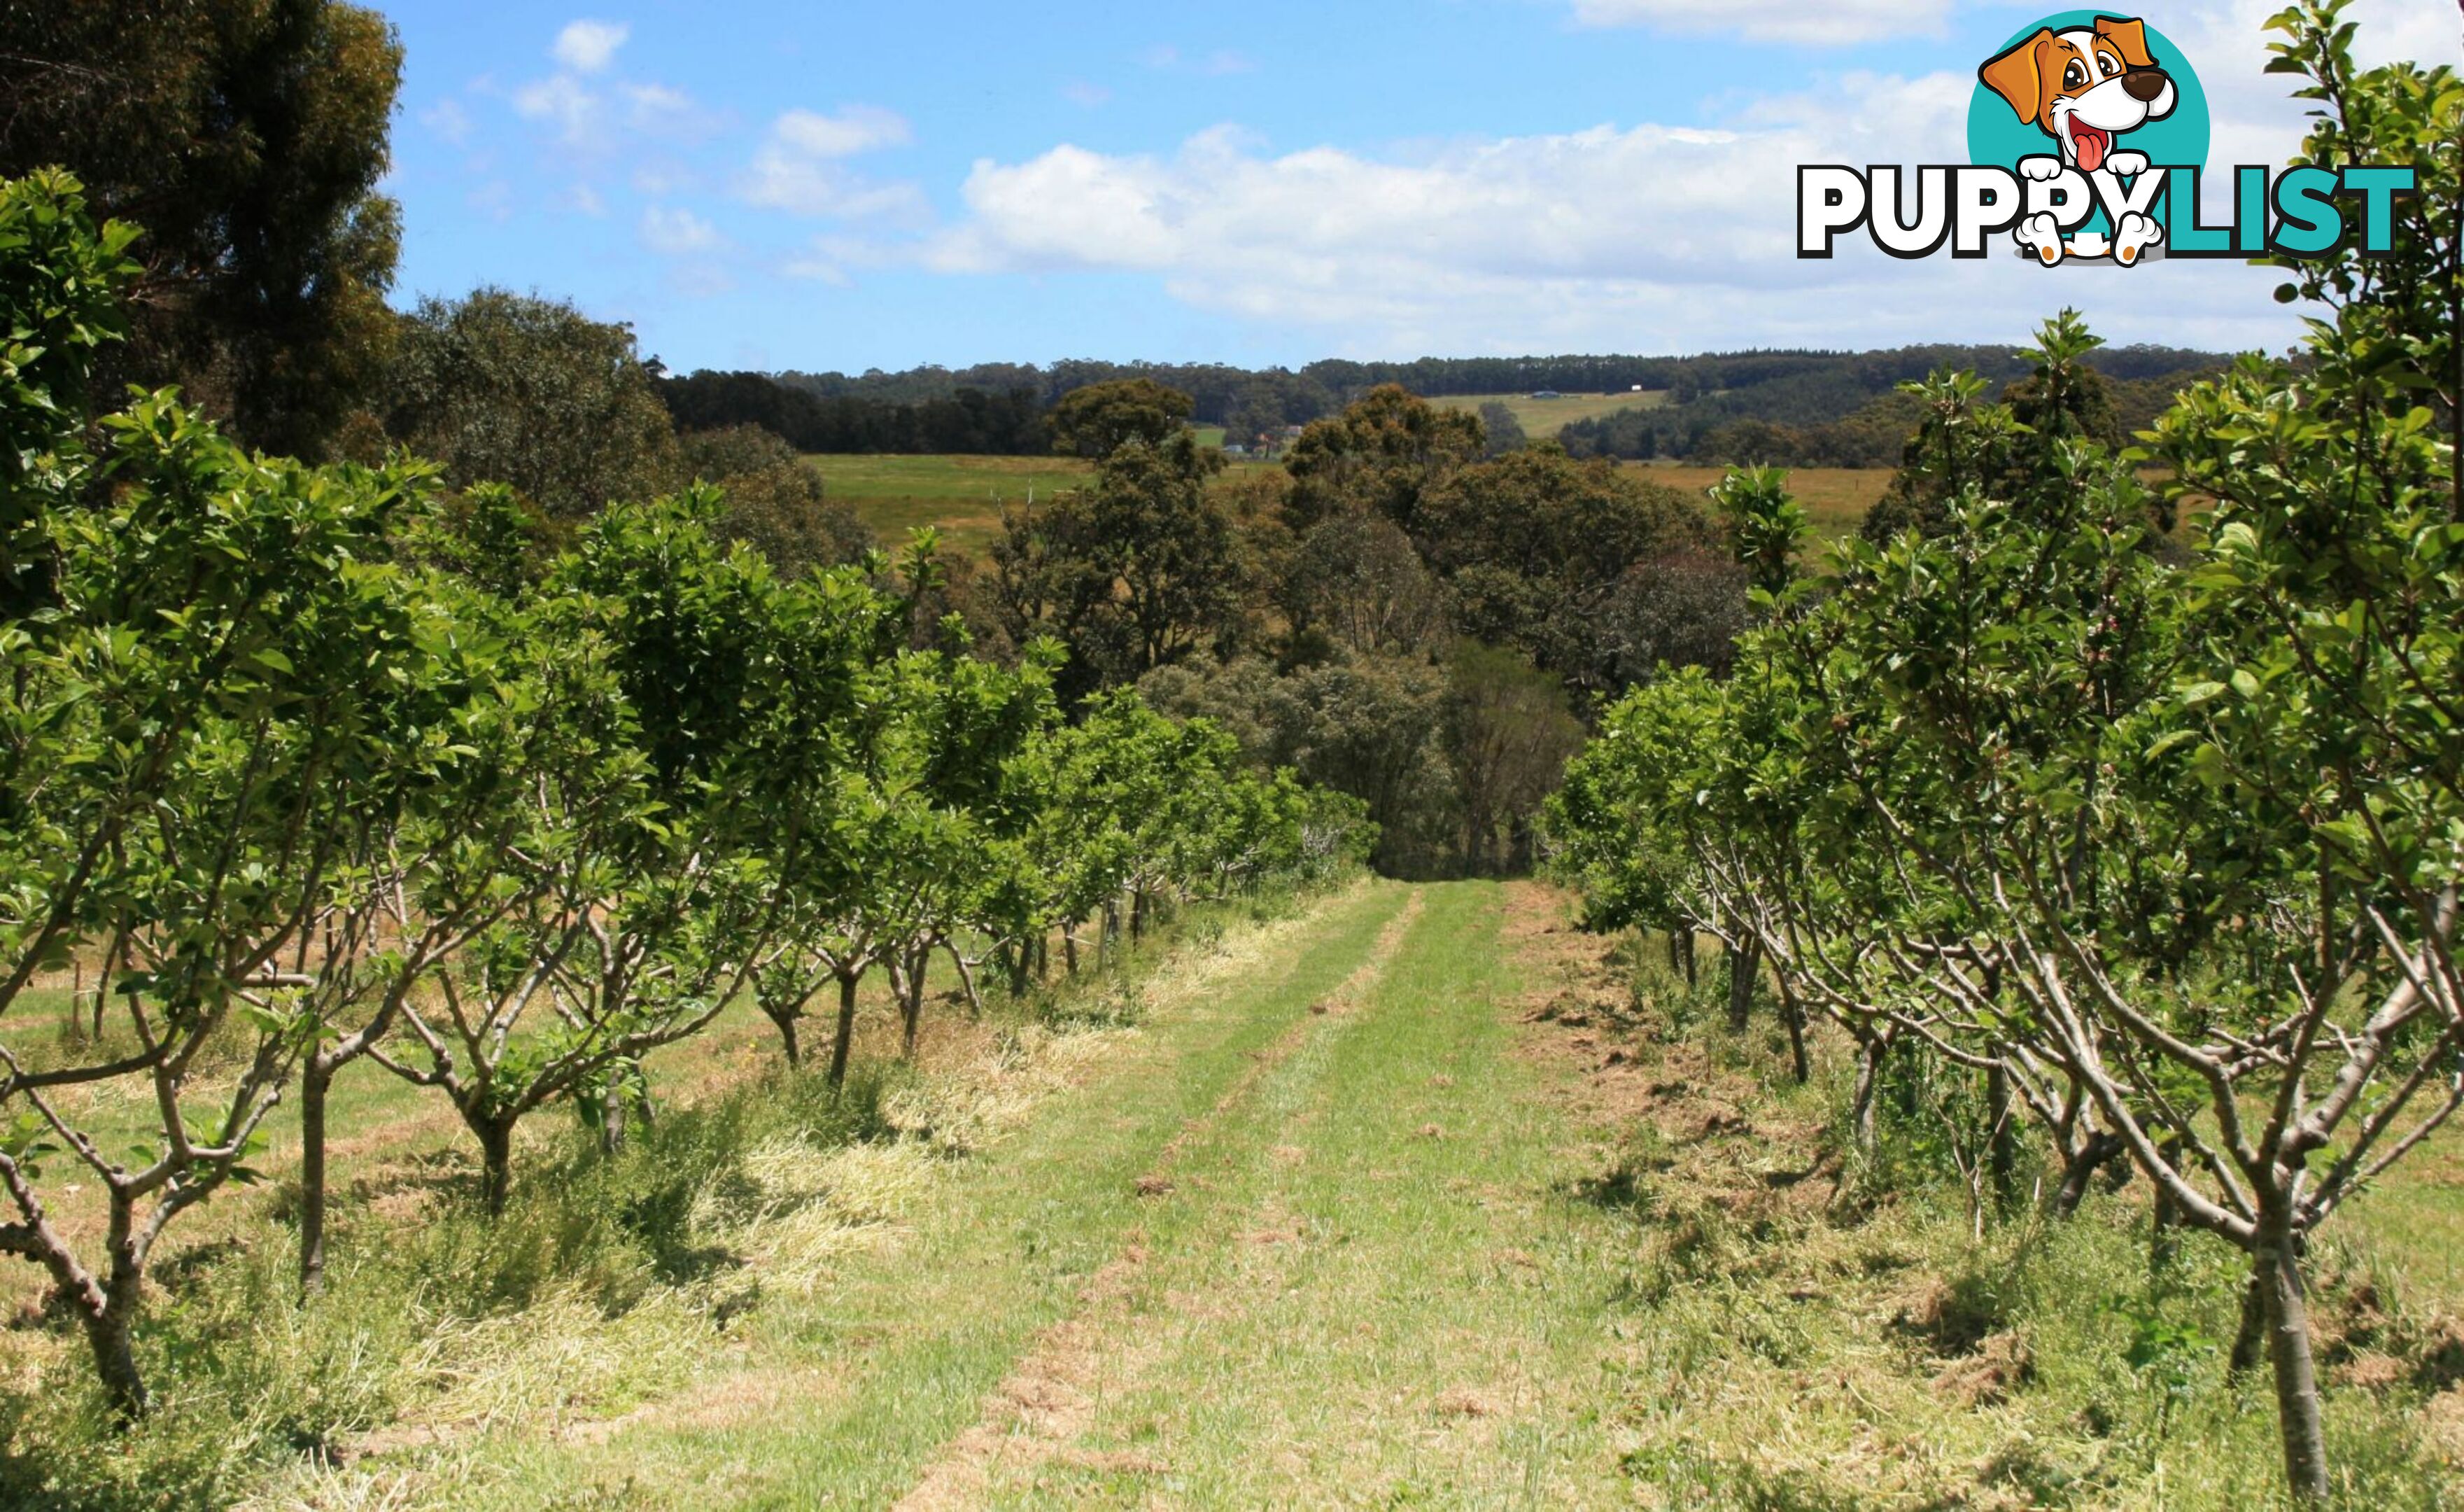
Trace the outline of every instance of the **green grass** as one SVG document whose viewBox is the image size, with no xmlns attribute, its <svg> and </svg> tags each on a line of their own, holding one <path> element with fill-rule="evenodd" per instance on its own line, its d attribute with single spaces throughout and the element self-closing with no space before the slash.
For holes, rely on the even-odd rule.
<svg viewBox="0 0 2464 1512">
<path fill-rule="evenodd" d="M 1561 394 L 1553 400 L 1532 400 L 1529 394 L 1448 394 L 1430 401 L 1441 410 L 1464 410 L 1478 415 L 1482 405 L 1507 405 L 1525 434 L 1537 441 L 1555 441 L 1558 433 L 1580 419 L 1600 419 L 1622 410 L 1657 410 L 1668 400 L 1668 389 L 1645 389 L 1638 394 Z"/>
<path fill-rule="evenodd" d="M 1816 544 L 1856 533 L 1893 478 L 1892 469 L 1797 468 L 1789 470 L 1789 485 L 1810 516 Z M 1727 477 L 1727 467 L 1646 461 L 1624 463 L 1648 479 L 1698 496 Z"/>
<path fill-rule="evenodd" d="M 526 1438 L 486 1448 L 498 1472 L 446 1498 L 446 1504 L 531 1508 L 554 1492 L 595 1486 L 627 1505 L 786 1507 L 884 1504 L 906 1487 L 950 1438 L 965 1429 L 1038 1332 L 1070 1315 L 1090 1277 L 1131 1244 L 1133 1232 L 1169 1220 L 1133 1185 L 1177 1130 L 1206 1115 L 1260 1053 L 1366 956 L 1382 924 L 1403 904 L 1402 889 L 1385 886 L 1354 894 L 1311 920 L 1253 969 L 1161 1019 L 1082 1090 L 984 1161 L 954 1174 L 895 1249 L 853 1265 L 812 1302 L 759 1309 L 705 1391 L 724 1400 L 728 1379 L 777 1382 L 781 1371 L 802 1380 L 758 1412 L 710 1425 L 651 1419 L 583 1453 Z"/>
<path fill-rule="evenodd" d="M 1093 483 L 1093 466 L 1072 457 L 953 455 L 820 455 L 804 458 L 822 476 L 828 497 L 847 501 L 893 551 L 914 527 L 939 527 L 946 545 L 958 551 L 980 554 L 1000 536 L 1002 509 Z M 1235 462 L 1221 476 L 1228 481 L 1273 463 Z"/>
<path fill-rule="evenodd" d="M 1503 403 L 1513 414 L 1529 437 L 1535 440 L 1553 439 L 1564 426 L 1582 420 L 1599 418 L 1622 410 L 1657 408 L 1665 402 L 1666 390 L 1599 394 L 1568 393 L 1552 399 L 1534 399 L 1524 393 L 1441 396 L 1429 402 L 1441 408 L 1476 412 L 1485 403 Z"/>
<path fill-rule="evenodd" d="M 913 527 L 937 526 L 953 548 L 976 553 L 985 549 L 1000 532 L 1001 507 L 1091 483 L 1094 470 L 1079 458 L 943 455 L 831 455 L 806 458 L 822 477 L 828 497 L 848 502 L 893 550 Z"/>
</svg>

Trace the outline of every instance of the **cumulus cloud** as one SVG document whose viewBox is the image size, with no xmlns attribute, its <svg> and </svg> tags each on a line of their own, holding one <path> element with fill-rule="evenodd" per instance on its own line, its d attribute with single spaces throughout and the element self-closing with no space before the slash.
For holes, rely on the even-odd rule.
<svg viewBox="0 0 2464 1512">
<path fill-rule="evenodd" d="M 922 191 L 911 183 L 874 183 L 847 167 L 846 159 L 911 141 L 912 132 L 903 116 L 880 107 L 851 103 L 831 114 L 797 108 L 779 115 L 738 184 L 738 195 L 750 204 L 801 215 L 916 220 L 928 211 Z"/>
<path fill-rule="evenodd" d="M 961 186 L 962 215 L 892 253 L 950 274 L 1086 271 L 1148 274 L 1179 302 L 1277 328 L 1305 327 L 1345 352 L 1713 349 L 1758 344 L 1854 346 L 1943 339 L 1947 332 L 2021 334 L 2060 304 L 2077 304 L 2108 337 L 2227 347 L 2284 345 L 2297 328 L 2265 296 L 2277 276 L 2228 262 L 2035 268 L 1997 238 L 1988 259 L 1899 263 L 1852 237 L 1830 263 L 1794 256 L 1794 170 L 1797 164 L 1962 162 L 1973 75 L 1955 67 L 1912 77 L 1849 71 L 1737 107 L 1714 130 L 1649 123 L 1377 150 L 1323 145 L 1280 152 L 1232 127 L 1215 127 L 1160 153 L 1111 153 L 1067 143 L 1017 161 L 979 160 Z M 2263 75 L 2269 0 L 2211 0 L 2169 16 L 2166 31 L 2194 61 L 2213 107 L 2212 165 L 2285 162 L 2296 152 L 2307 122 L 2284 77 Z M 2452 50 L 2452 14 L 2390 0 L 2360 0 L 2358 53 L 2365 63 Z M 1733 31 L 1782 25 L 1780 9 L 1744 0 L 1721 12 Z M 1647 20 L 1653 0 L 1577 0 L 1598 15 Z M 1859 24 L 1885 11 L 1850 0 L 1820 24 Z M 2210 193 L 2230 194 L 2230 176 L 2211 173 Z"/>
<path fill-rule="evenodd" d="M 551 56 L 559 64 L 576 74 L 590 75 L 605 70 L 629 35 L 629 25 L 587 19 L 578 19 L 567 24 L 559 33 L 551 49 Z"/>
<path fill-rule="evenodd" d="M 1709 6 L 1698 0 L 1573 0 L 1573 16 L 1579 24 L 1599 27 L 1648 27 L 1668 31 L 1734 34 L 1752 41 L 1816 46 L 1851 45 L 1914 33 L 1936 36 L 1944 32 L 1950 10 L 1949 0 L 1830 0 L 1813 5 L 1801 0 L 1729 0 Z"/>
<path fill-rule="evenodd" d="M 774 122 L 771 133 L 775 144 L 799 155 L 817 158 L 847 157 L 911 141 L 911 131 L 907 122 L 895 112 L 870 105 L 849 104 L 832 116 L 799 108 L 782 113 Z"/>
<path fill-rule="evenodd" d="M 653 252 L 670 257 L 714 253 L 724 245 L 723 238 L 712 223 L 687 210 L 654 205 L 645 210 L 638 229 L 643 244 Z"/>
<path fill-rule="evenodd" d="M 419 112 L 418 119 L 429 131 L 448 144 L 457 146 L 467 145 L 472 137 L 475 124 L 467 109 L 455 100 L 449 98 L 437 101 Z"/>
<path fill-rule="evenodd" d="M 572 145 L 589 145 L 600 138 L 605 106 L 600 97 L 570 75 L 559 74 L 519 86 L 512 97 L 515 110 L 522 118 L 553 126 L 561 139 Z"/>
<path fill-rule="evenodd" d="M 1311 326 L 1347 350 L 1385 352 L 1572 349 L 1687 350 L 1757 344 L 1859 345 L 1941 338 L 1945 310 L 1958 310 L 1963 330 L 2022 329 L 2062 302 L 2079 303 L 2135 340 L 2160 314 L 2171 340 L 2246 345 L 2260 327 L 2247 321 L 2255 285 L 2231 266 L 2050 274 L 2013 256 L 1910 266 L 1851 245 L 1827 265 L 1794 257 L 1793 169 L 1799 162 L 1944 162 L 1959 155 L 1970 80 L 1946 72 L 1914 78 L 1851 74 L 1803 96 L 1764 101 L 1725 130 L 1650 124 L 1446 145 L 1413 154 L 1375 155 L 1325 146 L 1276 154 L 1229 127 L 1201 132 L 1169 155 L 1116 155 L 1066 145 L 1017 164 L 979 162 L 962 187 L 965 218 L 921 242 L 923 265 L 950 273 L 1100 271 L 1149 272 L 1178 300 L 1266 324 Z"/>
</svg>

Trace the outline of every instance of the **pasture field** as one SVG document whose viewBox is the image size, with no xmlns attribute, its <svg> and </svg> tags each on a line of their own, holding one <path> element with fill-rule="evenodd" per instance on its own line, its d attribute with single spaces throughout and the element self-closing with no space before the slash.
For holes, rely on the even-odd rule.
<svg viewBox="0 0 2464 1512">
<path fill-rule="evenodd" d="M 1018 502 L 1091 483 L 1095 472 L 1088 463 L 1072 457 L 951 455 L 826 455 L 806 457 L 823 478 L 827 497 L 847 502 L 893 551 L 913 528 L 937 525 L 950 548 L 980 555 L 999 535 L 1002 502 Z"/>
<path fill-rule="evenodd" d="M 1552 399 L 1535 399 L 1522 393 L 1440 396 L 1427 401 L 1437 407 L 1477 413 L 1482 405 L 1493 402 L 1506 404 L 1531 440 L 1553 439 L 1563 426 L 1581 420 L 1596 418 L 1623 410 L 1655 408 L 1665 402 L 1666 390 L 1599 394 L 1567 393 Z"/>
<path fill-rule="evenodd" d="M 828 498 L 847 501 L 892 551 L 916 526 L 937 526 L 949 549 L 983 555 L 1000 534 L 1002 508 L 1093 483 L 1094 467 L 1079 458 L 1057 456 L 866 454 L 807 456 L 806 461 L 822 476 Z M 1234 462 L 1222 476 L 1227 480 L 1276 463 Z"/>
<path fill-rule="evenodd" d="M 1816 541 L 1825 541 L 1855 533 L 1894 475 L 1891 469 L 1797 468 L 1788 470 L 1790 487 L 1811 517 Z M 1622 463 L 1640 470 L 1646 478 L 1668 486 L 1699 494 L 1722 480 L 1727 468 L 1653 461 Z"/>
<path fill-rule="evenodd" d="M 1093 469 L 1076 458 L 945 455 L 834 455 L 807 456 L 832 498 L 846 500 L 892 548 L 916 526 L 937 525 L 950 548 L 976 554 L 984 552 L 999 534 L 1001 506 L 1092 482 Z M 1855 532 L 1892 477 L 1888 469 L 1801 468 L 1791 471 L 1791 482 L 1823 540 Z M 1696 494 L 1720 480 L 1727 469 L 1656 462 L 1625 462 L 1655 481 Z M 1272 462 L 1241 462 L 1225 470 L 1226 480 L 1281 465 Z"/>
</svg>

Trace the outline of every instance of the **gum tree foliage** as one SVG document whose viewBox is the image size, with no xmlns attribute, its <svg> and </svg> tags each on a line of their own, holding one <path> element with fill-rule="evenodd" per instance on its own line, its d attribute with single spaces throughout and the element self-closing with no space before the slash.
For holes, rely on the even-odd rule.
<svg viewBox="0 0 2464 1512">
<path fill-rule="evenodd" d="M 393 279 L 400 234 L 398 205 L 378 189 L 388 165 L 387 129 L 403 64 L 398 35 L 377 10 L 323 0 L 128 0 L 116 4 L 35 3 L 0 8 L 0 176 L 62 167 L 81 179 L 97 214 L 141 226 L 127 343 L 102 356 L 104 389 L 177 383 L 191 405 L 230 422 L 249 443 L 277 453 L 320 456 L 353 409 L 381 383 L 395 326 L 384 300 Z"/>
<path fill-rule="evenodd" d="M 619 498 L 640 499 L 668 492 L 683 476 L 671 421 L 627 326 L 591 321 L 570 303 L 485 286 L 457 300 L 424 299 L 403 322 L 399 347 L 387 371 L 379 411 L 390 439 L 440 463 L 449 484 L 508 483 L 532 506 L 555 521 L 580 521 Z"/>
<path fill-rule="evenodd" d="M 1766 595 L 1768 622 L 1746 638 L 1729 686 L 1651 689 L 1619 709 L 1560 802 L 1556 820 L 1604 918 L 1678 918 L 1705 903 L 1751 931 L 1783 988 L 1858 1033 L 1868 1068 L 1889 1047 L 1966 1069 L 2045 1134 L 2061 1168 L 2056 1209 L 2076 1202 L 2086 1170 L 2123 1158 L 2158 1190 L 2158 1221 L 2204 1231 L 2241 1253 L 2250 1277 L 2235 1366 L 2271 1365 L 2290 1492 L 2315 1501 L 2330 1487 L 2303 1289 L 2307 1238 L 2464 1106 L 2464 978 L 2455 954 L 2459 876 L 2464 876 L 2464 538 L 2453 430 L 2458 233 L 2452 215 L 2407 212 L 2390 257 L 2342 256 L 2300 271 L 2285 296 L 2321 301 L 2299 365 L 2253 360 L 2186 392 L 2137 451 L 2117 456 L 2086 434 L 2053 435 L 2021 487 L 1992 456 L 2021 423 L 1946 378 L 1931 436 L 1945 486 L 1942 528 L 1843 545 L 1827 592 L 1801 582 Z M 2305 159 L 2415 163 L 2425 207 L 2455 204 L 2464 89 L 2449 68 L 2353 69 L 2342 5 L 2327 2 L 2275 17 L 2277 63 L 2320 108 Z M 2167 567 L 2139 461 L 2162 468 L 2168 497 L 2212 500 L 2187 567 Z M 2048 322 L 2033 359 L 2050 394 L 2095 344 L 2069 315 Z"/>
<path fill-rule="evenodd" d="M 1247 570 L 1243 544 L 1229 512 L 1210 492 L 1209 482 L 1224 466 L 1221 450 L 1199 445 L 1167 401 L 1186 398 L 1158 389 L 1167 399 L 1113 394 L 1082 413 L 1055 414 L 1055 428 L 1064 449 L 1104 447 L 1093 487 L 1061 493 L 1048 502 L 1004 509 L 1002 538 L 994 544 L 991 592 L 1001 631 L 1018 646 L 1047 635 L 1068 648 L 1063 691 L 1074 700 L 1096 688 L 1133 681 L 1155 668 L 1238 644 L 1244 629 Z M 1144 380 L 1080 392 L 1155 389 Z"/>
<path fill-rule="evenodd" d="M 683 474 L 718 488 L 725 500 L 715 528 L 724 539 L 747 543 L 782 575 L 793 576 L 810 567 L 859 564 L 877 544 L 871 531 L 849 505 L 827 498 L 820 474 L 780 436 L 755 424 L 688 433 L 679 437 Z"/>
</svg>

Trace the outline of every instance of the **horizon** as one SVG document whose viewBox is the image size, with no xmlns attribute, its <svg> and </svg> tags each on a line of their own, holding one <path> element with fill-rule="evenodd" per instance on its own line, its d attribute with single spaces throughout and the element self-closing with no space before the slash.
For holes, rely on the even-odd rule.
<svg viewBox="0 0 2464 1512">
<path fill-rule="evenodd" d="M 1033 15 L 961 6 L 829 14 L 761 0 L 709 7 L 510 3 L 479 14 L 431 0 L 392 0 L 407 58 L 387 188 L 405 207 L 398 306 L 491 283 L 572 300 L 594 318 L 624 321 L 668 367 L 853 373 L 1077 360 L 1300 367 L 1313 361 L 1791 350 L 1851 352 L 1941 344 L 1944 309 L 1959 311 L 1961 345 L 2017 342 L 2056 306 L 2076 304 L 2107 341 L 2228 351 L 2280 348 L 2299 335 L 2299 312 L 2267 303 L 2273 273 L 2237 264 L 2040 270 L 2014 257 L 1910 266 L 1864 247 L 1819 265 L 1793 257 L 1790 181 L 1798 161 L 1928 162 L 1958 154 L 1976 63 L 2039 11 L 2013 5 L 1689 6 L 1667 0 L 1459 0 L 1438 9 L 1361 5 L 1335 16 L 1271 0 L 1228 26 L 1075 3 Z M 2304 129 L 2303 106 L 2260 71 L 2263 4 L 2225 1 L 2139 11 L 2192 56 L 2213 110 L 2212 165 L 2285 161 Z M 2365 60 L 2453 53 L 2452 12 L 2365 0 L 2357 51 Z"/>
</svg>

